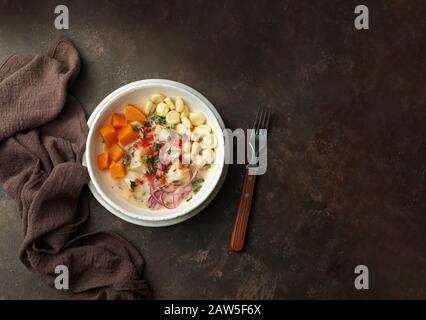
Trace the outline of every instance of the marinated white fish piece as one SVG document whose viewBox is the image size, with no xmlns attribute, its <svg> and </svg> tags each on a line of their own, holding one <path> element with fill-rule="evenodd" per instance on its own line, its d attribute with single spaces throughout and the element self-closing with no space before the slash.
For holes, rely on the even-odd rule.
<svg viewBox="0 0 426 320">
<path fill-rule="evenodd" d="M 187 129 L 184 124 L 180 123 L 178 124 L 177 124 L 175 129 L 178 134 L 181 135 L 185 135 L 187 130 Z"/>
<path fill-rule="evenodd" d="M 192 128 L 192 124 L 190 120 L 188 118 L 184 117 L 182 119 L 181 117 L 181 122 L 186 128 L 190 129 Z"/>
<path fill-rule="evenodd" d="M 126 176 L 126 177 L 123 178 L 123 180 L 126 185 L 130 190 L 131 188 L 131 184 L 132 180 L 133 182 L 137 179 L 140 178 L 140 174 L 135 172 L 129 171 Z"/>
<path fill-rule="evenodd" d="M 146 150 L 145 150 L 141 148 L 136 148 L 133 153 L 130 154 L 130 163 L 128 168 L 130 171 L 134 171 L 138 173 L 142 174 L 146 172 L 146 166 L 144 162 L 143 161 L 143 157 L 145 156 Z"/>
<path fill-rule="evenodd" d="M 167 183 L 177 182 L 181 182 L 188 181 L 189 177 L 190 178 L 189 174 L 190 176 L 189 170 L 183 170 L 179 169 L 179 165 L 177 164 L 172 164 L 169 169 L 169 170 L 166 175 L 166 179 Z"/>
<path fill-rule="evenodd" d="M 164 128 L 160 130 L 158 134 L 158 140 L 162 142 L 166 142 L 170 140 L 171 138 L 171 134 L 170 130 Z"/>
<path fill-rule="evenodd" d="M 184 141 L 184 143 L 182 145 L 182 152 L 186 153 L 190 153 L 191 151 L 191 142 L 189 141 Z"/>
<path fill-rule="evenodd" d="M 191 154 L 189 153 L 183 153 L 182 156 L 182 160 L 183 164 L 190 164 L 191 162 Z"/>
</svg>

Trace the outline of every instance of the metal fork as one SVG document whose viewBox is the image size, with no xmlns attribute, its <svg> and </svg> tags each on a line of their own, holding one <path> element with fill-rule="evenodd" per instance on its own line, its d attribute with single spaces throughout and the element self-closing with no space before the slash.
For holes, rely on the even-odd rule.
<svg viewBox="0 0 426 320">
<path fill-rule="evenodd" d="M 269 107 L 259 107 L 257 111 L 256 116 L 249 140 L 249 148 L 250 146 L 252 156 L 246 168 L 237 212 L 236 219 L 231 238 L 230 245 L 231 249 L 236 252 L 241 251 L 244 245 L 245 238 L 249 219 L 250 212 L 259 165 L 258 157 L 260 152 L 266 145 L 261 144 L 262 141 L 266 141 L 267 129 L 269 125 L 271 111 Z"/>
</svg>

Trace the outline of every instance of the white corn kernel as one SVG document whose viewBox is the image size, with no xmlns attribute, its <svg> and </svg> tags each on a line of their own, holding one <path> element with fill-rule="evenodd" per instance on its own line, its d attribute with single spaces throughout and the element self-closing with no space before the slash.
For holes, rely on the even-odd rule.
<svg viewBox="0 0 426 320">
<path fill-rule="evenodd" d="M 198 142 L 193 142 L 195 143 L 192 143 L 191 150 L 191 154 L 193 157 L 193 161 L 195 158 L 195 156 L 199 154 L 202 149 L 199 143 Z"/>
<path fill-rule="evenodd" d="M 154 108 L 153 102 L 151 100 L 147 100 L 144 104 L 142 108 L 143 113 L 147 116 L 149 116 L 153 110 Z"/>
<path fill-rule="evenodd" d="M 169 107 L 164 103 L 159 103 L 157 106 L 156 110 L 156 114 L 159 116 L 166 116 L 169 111 Z"/>
<path fill-rule="evenodd" d="M 194 113 L 189 113 L 189 118 L 191 122 L 194 126 L 199 126 L 203 124 L 206 120 L 204 115 L 202 113 L 198 112 Z"/>
<path fill-rule="evenodd" d="M 168 124 L 175 125 L 175 124 L 179 123 L 180 119 L 179 118 L 179 113 L 177 111 L 173 111 L 172 109 L 172 111 L 168 112 L 166 116 L 166 121 Z"/>
<path fill-rule="evenodd" d="M 151 100 L 156 104 L 162 103 L 164 101 L 165 97 L 163 95 L 156 93 L 151 96 Z"/>
<path fill-rule="evenodd" d="M 206 149 L 204 150 L 203 150 L 201 155 L 202 155 L 203 160 L 208 164 L 210 164 L 214 162 L 215 158 L 215 152 L 211 149 Z"/>
<path fill-rule="evenodd" d="M 212 130 L 211 127 L 205 124 L 202 125 L 198 126 L 197 126 L 194 131 L 198 131 L 202 136 L 204 136 L 210 133 L 211 133 Z"/>
<path fill-rule="evenodd" d="M 170 109 L 171 110 L 175 110 L 175 105 L 172 100 L 168 97 L 167 96 L 164 100 L 164 101 Z"/>
<path fill-rule="evenodd" d="M 175 104 L 176 108 L 176 111 L 181 112 L 185 109 L 185 105 L 183 99 L 179 97 L 176 100 Z"/>
<path fill-rule="evenodd" d="M 200 125 L 194 129 L 192 135 L 191 134 L 191 139 L 194 141 L 198 141 L 202 138 L 207 135 L 211 132 L 211 128 L 207 125 Z"/>
<path fill-rule="evenodd" d="M 205 136 L 204 136 L 202 141 L 201 143 L 201 147 L 204 149 L 213 149 L 217 147 L 217 139 L 215 135 L 213 134 L 209 134 Z"/>
<path fill-rule="evenodd" d="M 189 116 L 189 110 L 187 106 L 184 106 L 184 108 L 182 112 L 181 113 L 181 119 L 185 117 L 186 118 L 190 117 Z"/>
<path fill-rule="evenodd" d="M 201 155 L 196 155 L 194 159 L 193 160 L 193 164 L 199 169 L 201 169 L 206 163 L 204 159 Z"/>
</svg>

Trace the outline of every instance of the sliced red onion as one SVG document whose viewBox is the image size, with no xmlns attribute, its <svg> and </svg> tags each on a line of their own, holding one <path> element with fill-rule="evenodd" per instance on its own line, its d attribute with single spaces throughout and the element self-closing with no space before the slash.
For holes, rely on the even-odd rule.
<svg viewBox="0 0 426 320">
<path fill-rule="evenodd" d="M 163 191 L 166 192 L 170 192 L 168 193 L 176 191 L 180 185 L 181 184 L 173 183 L 171 184 L 170 184 L 162 188 Z"/>
<path fill-rule="evenodd" d="M 191 183 L 193 181 L 196 176 L 198 172 L 198 171 L 195 167 L 192 172 L 191 179 Z"/>
<path fill-rule="evenodd" d="M 150 209 L 157 210 L 162 206 L 151 196 L 148 200 L 148 205 Z"/>
<path fill-rule="evenodd" d="M 173 209 L 176 207 L 175 204 L 174 198 L 174 194 L 172 193 L 163 192 L 162 194 L 161 192 L 161 196 L 160 196 L 163 203 L 163 206 L 169 209 Z"/>
<path fill-rule="evenodd" d="M 151 196 L 155 201 L 162 205 L 164 205 L 161 199 L 161 195 L 162 193 L 161 189 L 159 189 L 153 190 L 152 186 L 150 186 L 150 190 Z"/>
<path fill-rule="evenodd" d="M 148 202 L 149 202 L 150 208 L 161 205 L 168 209 L 173 209 L 177 207 L 182 201 L 192 194 L 192 182 L 198 173 L 197 169 L 193 169 L 191 175 L 189 182 L 184 184 L 176 183 L 172 183 L 168 185 L 162 187 L 154 186 L 154 183 L 150 185 L 150 189 L 151 195 Z"/>
</svg>

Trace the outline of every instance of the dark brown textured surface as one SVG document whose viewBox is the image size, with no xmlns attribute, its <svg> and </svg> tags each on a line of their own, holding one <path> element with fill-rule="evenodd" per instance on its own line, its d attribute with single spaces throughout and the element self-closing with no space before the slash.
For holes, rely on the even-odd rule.
<svg viewBox="0 0 426 320">
<path fill-rule="evenodd" d="M 256 108 L 261 102 L 273 106 L 274 114 L 268 152 L 268 173 L 259 179 L 245 251 L 241 255 L 229 252 L 229 240 L 238 202 L 243 170 L 241 166 L 231 167 L 223 189 L 213 203 L 201 214 L 178 226 L 156 229 L 138 227 L 119 220 L 107 212 L 92 198 L 90 230 L 112 229 L 125 235 L 141 249 L 147 261 L 146 276 L 159 298 L 426 298 L 426 156 L 425 93 L 426 6 L 423 1 L 369 1 L 370 31 L 356 31 L 353 26 L 355 1 L 176 1 L 168 2 L 138 1 L 64 1 L 70 8 L 70 31 L 56 31 L 53 26 L 55 1 L 33 2 L 0 0 L 0 55 L 33 50 L 43 51 L 49 41 L 59 34 L 66 34 L 74 41 L 82 54 L 83 68 L 73 92 L 89 114 L 104 96 L 123 84 L 145 78 L 167 78 L 183 82 L 202 92 L 213 102 L 230 128 L 246 128 L 252 123 Z M 68 298 L 64 294 L 45 287 L 21 266 L 16 255 L 21 236 L 18 212 L 12 201 L 1 191 L 0 199 L 0 298 Z M 354 266 L 365 263 L 370 269 L 371 290 L 358 292 L 353 288 Z"/>
</svg>

